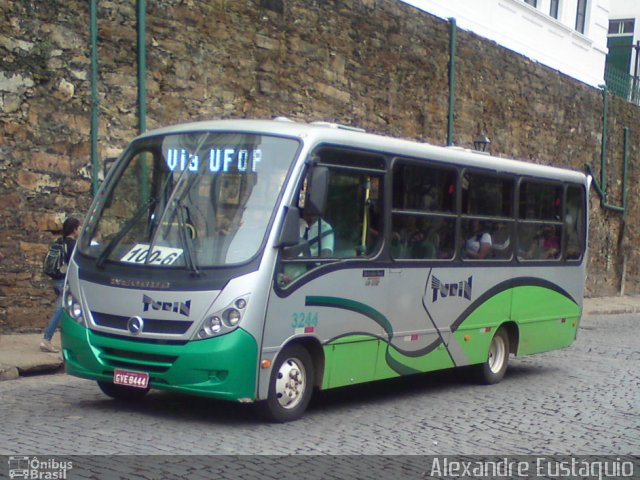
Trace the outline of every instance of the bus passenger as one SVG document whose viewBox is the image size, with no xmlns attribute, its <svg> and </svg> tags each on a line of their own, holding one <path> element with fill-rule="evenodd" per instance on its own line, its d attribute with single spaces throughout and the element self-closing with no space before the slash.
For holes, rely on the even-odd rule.
<svg viewBox="0 0 640 480">
<path fill-rule="evenodd" d="M 465 243 L 465 257 L 473 259 L 483 259 L 487 257 L 491 251 L 492 243 L 491 235 L 482 227 L 479 220 L 472 220 L 471 227 L 471 233 Z"/>
<path fill-rule="evenodd" d="M 332 257 L 334 248 L 334 234 L 332 226 L 324 220 L 316 216 L 303 211 L 300 221 L 300 240 L 298 244 L 292 247 L 285 248 L 283 252 L 283 260 L 282 271 L 278 275 L 278 283 L 282 288 L 315 266 L 315 263 L 301 262 L 295 261 L 287 262 L 287 260 L 324 257 L 322 258 Z"/>
<path fill-rule="evenodd" d="M 491 234 L 493 257 L 502 259 L 510 257 L 510 231 L 503 222 L 494 222 L 492 226 Z"/>
<path fill-rule="evenodd" d="M 553 259 L 558 257 L 561 248 L 560 243 L 560 237 L 557 235 L 556 230 L 553 226 L 545 226 L 542 232 L 542 244 L 543 258 L 549 259 Z"/>
<path fill-rule="evenodd" d="M 334 234 L 332 226 L 329 223 L 315 215 L 311 215 L 305 211 L 301 220 L 300 230 L 301 238 L 308 246 L 308 256 L 313 257 L 332 257 L 334 248 Z"/>
<path fill-rule="evenodd" d="M 397 223 L 400 223 L 400 228 L 392 234 L 391 250 L 394 258 L 415 259 L 435 258 L 436 254 L 434 243 L 428 237 L 429 230 L 418 225 L 418 219 L 413 216 L 400 216 L 393 226 L 398 226 Z"/>
</svg>

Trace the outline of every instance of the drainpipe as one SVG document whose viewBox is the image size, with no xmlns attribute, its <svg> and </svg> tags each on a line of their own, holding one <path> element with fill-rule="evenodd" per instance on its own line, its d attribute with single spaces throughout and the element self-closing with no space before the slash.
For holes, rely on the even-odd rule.
<svg viewBox="0 0 640 480">
<path fill-rule="evenodd" d="M 603 96 L 603 117 L 602 132 L 601 155 L 601 162 L 600 185 L 595 179 L 591 167 L 587 164 L 587 171 L 593 178 L 593 185 L 601 200 L 601 208 L 622 214 L 618 239 L 618 250 L 620 258 L 620 296 L 624 295 L 625 290 L 627 263 L 627 257 L 624 244 L 626 228 L 628 179 L 628 157 L 629 129 L 624 127 L 623 150 L 622 196 L 622 206 L 617 206 L 607 203 L 606 180 L 606 157 L 608 114 L 608 90 L 606 86 L 602 86 Z"/>
<path fill-rule="evenodd" d="M 628 154 L 629 130 L 626 126 L 624 129 L 623 166 L 623 178 L 622 207 L 623 209 L 618 242 L 618 251 L 621 252 L 621 267 L 620 290 L 620 297 L 625 294 L 626 275 L 627 267 L 627 253 L 625 249 L 625 241 L 627 210 L 627 191 L 628 169 Z"/>
<path fill-rule="evenodd" d="M 90 150 L 91 166 L 92 194 L 95 196 L 98 190 L 98 179 L 99 165 L 97 148 L 98 126 L 98 108 L 97 81 L 98 73 L 97 50 L 97 0 L 90 0 L 90 27 L 91 85 L 91 111 L 90 134 Z"/>
<path fill-rule="evenodd" d="M 606 160 L 607 156 L 606 152 L 607 142 L 608 112 L 608 88 L 602 85 L 603 97 L 603 114 L 602 131 L 601 154 L 601 162 L 600 182 L 598 183 L 590 165 L 586 166 L 588 172 L 593 178 L 593 185 L 601 200 L 601 207 L 604 209 L 614 211 L 625 215 L 626 211 L 627 181 L 628 161 L 628 128 L 624 128 L 624 156 L 623 167 L 622 206 L 615 206 L 607 202 L 606 181 Z"/>
<path fill-rule="evenodd" d="M 629 138 L 629 128 L 625 126 L 624 130 L 623 157 L 623 176 L 622 180 L 623 184 L 622 198 L 623 218 L 626 217 L 627 200 L 628 188 L 628 160 Z"/>
<path fill-rule="evenodd" d="M 146 33 L 146 0 L 137 0 L 137 43 L 138 85 L 138 125 L 139 133 L 146 132 Z M 144 202 L 148 202 L 149 194 L 147 179 L 148 175 L 147 162 L 147 156 L 143 155 L 141 159 L 141 167 L 140 171 L 141 179 L 141 194 Z"/>
<path fill-rule="evenodd" d="M 449 88 L 448 111 L 448 122 L 447 145 L 451 147 L 454 143 L 453 139 L 454 131 L 454 116 L 455 94 L 455 56 L 457 44 L 457 27 L 455 18 L 449 18 L 450 30 L 449 68 Z"/>
<path fill-rule="evenodd" d="M 138 0 L 137 5 L 137 43 L 138 71 L 138 96 L 139 134 L 146 131 L 146 0 Z"/>
<path fill-rule="evenodd" d="M 601 150 L 601 164 L 600 185 L 602 188 L 603 193 L 601 197 L 601 203 L 606 205 L 606 160 L 607 154 L 606 150 L 607 144 L 608 122 L 608 88 L 605 84 L 603 88 L 603 106 Z"/>
</svg>

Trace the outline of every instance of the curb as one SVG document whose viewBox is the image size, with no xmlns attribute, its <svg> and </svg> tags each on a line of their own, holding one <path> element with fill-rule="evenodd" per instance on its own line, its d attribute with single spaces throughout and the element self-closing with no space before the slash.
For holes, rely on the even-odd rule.
<svg viewBox="0 0 640 480">
<path fill-rule="evenodd" d="M 24 366 L 16 366 L 0 364 L 0 382 L 10 380 L 14 380 L 22 377 L 39 375 L 44 374 L 52 374 L 64 371 L 64 364 L 62 360 L 58 360 L 56 361 L 47 361 L 40 364 L 31 364 Z"/>
<path fill-rule="evenodd" d="M 590 308 L 583 311 L 583 316 L 592 315 L 614 315 L 635 314 L 640 313 L 640 306 L 632 305 L 626 304 L 628 305 L 618 305 L 614 306 L 608 305 L 603 305 L 601 306 L 595 305 Z"/>
<path fill-rule="evenodd" d="M 0 335 L 0 381 L 13 380 L 26 376 L 54 373 L 60 371 L 63 366 L 63 361 L 59 353 L 45 353 L 40 350 L 39 345 L 42 339 L 42 335 L 38 333 L 33 334 L 12 334 Z M 59 349 L 59 338 L 56 338 L 54 344 Z"/>
<path fill-rule="evenodd" d="M 17 367 L 5 365 L 0 365 L 0 381 L 13 380 L 17 379 L 20 375 Z"/>
</svg>

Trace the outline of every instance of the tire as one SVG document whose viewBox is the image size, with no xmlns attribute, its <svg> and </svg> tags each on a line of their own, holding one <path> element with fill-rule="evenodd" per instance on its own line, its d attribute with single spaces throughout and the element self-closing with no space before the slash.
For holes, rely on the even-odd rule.
<svg viewBox="0 0 640 480">
<path fill-rule="evenodd" d="M 307 350 L 299 345 L 291 345 L 283 350 L 279 355 L 272 369 L 269 383 L 268 398 L 259 405 L 260 412 L 267 421 L 283 423 L 295 420 L 301 417 L 305 411 L 310 401 L 313 389 L 315 372 L 311 358 Z"/>
<path fill-rule="evenodd" d="M 135 401 L 140 400 L 149 392 L 150 388 L 141 388 L 129 387 L 121 385 L 117 385 L 111 382 L 103 381 L 96 381 L 101 391 L 108 396 L 117 400 L 128 401 Z"/>
<path fill-rule="evenodd" d="M 491 341 L 487 355 L 487 360 L 482 364 L 476 366 L 475 375 L 478 382 L 482 384 L 489 385 L 499 383 L 503 378 L 507 369 L 509 360 L 510 344 L 509 336 L 506 330 L 501 327 L 495 334 Z"/>
</svg>

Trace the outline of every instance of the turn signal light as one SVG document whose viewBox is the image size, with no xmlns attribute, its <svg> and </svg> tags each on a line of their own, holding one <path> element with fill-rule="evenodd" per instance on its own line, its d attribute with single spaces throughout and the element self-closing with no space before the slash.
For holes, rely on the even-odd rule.
<svg viewBox="0 0 640 480">
<path fill-rule="evenodd" d="M 272 363 L 272 361 L 268 359 L 263 359 L 260 364 L 261 368 L 266 369 L 271 367 Z"/>
</svg>

